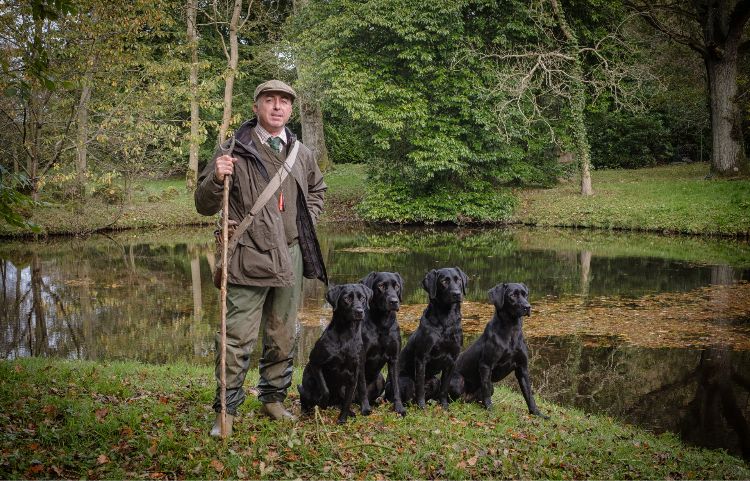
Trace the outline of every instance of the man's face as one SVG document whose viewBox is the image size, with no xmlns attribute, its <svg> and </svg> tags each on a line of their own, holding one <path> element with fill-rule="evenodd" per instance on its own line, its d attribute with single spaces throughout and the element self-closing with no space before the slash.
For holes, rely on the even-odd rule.
<svg viewBox="0 0 750 481">
<path fill-rule="evenodd" d="M 253 106 L 253 111 L 256 115 L 261 126 L 267 131 L 272 134 L 279 134 L 283 129 L 290 117 L 292 112 L 292 97 L 286 93 L 280 92 L 265 92 L 259 96 Z"/>
</svg>

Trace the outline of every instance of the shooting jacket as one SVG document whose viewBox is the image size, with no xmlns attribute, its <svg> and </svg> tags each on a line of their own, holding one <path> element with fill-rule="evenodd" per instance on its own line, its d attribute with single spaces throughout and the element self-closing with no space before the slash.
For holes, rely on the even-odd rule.
<svg viewBox="0 0 750 481">
<path fill-rule="evenodd" d="M 284 227 L 280 211 L 277 192 L 259 212 L 248 228 L 241 236 L 237 247 L 228 265 L 227 283 L 232 284 L 255 286 L 287 287 L 292 285 L 294 278 Z M 318 279 L 327 284 L 327 276 L 314 226 L 323 209 L 324 194 L 327 188 L 313 155 L 307 147 L 300 143 L 297 159 L 287 179 L 293 179 L 298 188 L 296 221 L 305 277 Z M 258 122 L 256 118 L 244 123 L 235 133 L 235 145 L 231 155 L 238 159 L 234 166 L 234 173 L 230 178 L 229 205 L 229 219 L 240 223 L 253 206 L 257 198 L 276 172 L 276 168 L 268 162 L 264 162 L 252 137 L 252 130 Z M 214 174 L 216 159 L 229 149 L 231 138 L 222 146 L 223 150 L 217 148 L 213 158 L 200 173 L 194 197 L 197 211 L 204 215 L 216 215 L 222 208 L 223 184 L 217 181 Z M 287 153 L 298 139 L 287 127 Z"/>
</svg>

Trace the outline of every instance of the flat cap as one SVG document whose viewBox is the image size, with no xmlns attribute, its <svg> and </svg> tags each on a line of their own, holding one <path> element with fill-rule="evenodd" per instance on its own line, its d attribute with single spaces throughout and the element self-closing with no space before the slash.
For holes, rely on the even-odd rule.
<svg viewBox="0 0 750 481">
<path fill-rule="evenodd" d="M 258 97 L 263 93 L 268 92 L 282 92 L 287 94 L 291 96 L 294 101 L 297 96 L 296 92 L 287 84 L 279 80 L 273 79 L 260 84 L 256 88 L 254 94 L 254 101 L 257 101 Z"/>
</svg>

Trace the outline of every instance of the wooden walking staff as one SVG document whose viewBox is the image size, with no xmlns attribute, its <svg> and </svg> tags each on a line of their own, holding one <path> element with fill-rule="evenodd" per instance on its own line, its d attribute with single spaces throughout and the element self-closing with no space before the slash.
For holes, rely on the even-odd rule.
<svg viewBox="0 0 750 481">
<path fill-rule="evenodd" d="M 223 181 L 222 222 L 222 244 L 221 267 L 220 308 L 221 325 L 220 330 L 220 402 L 221 406 L 220 419 L 220 434 L 221 438 L 227 438 L 226 387 L 226 309 L 228 262 L 228 244 L 229 238 L 228 234 L 229 198 L 230 176 L 225 174 Z M 224 155 L 232 155 L 236 137 L 232 136 L 228 152 Z"/>
</svg>

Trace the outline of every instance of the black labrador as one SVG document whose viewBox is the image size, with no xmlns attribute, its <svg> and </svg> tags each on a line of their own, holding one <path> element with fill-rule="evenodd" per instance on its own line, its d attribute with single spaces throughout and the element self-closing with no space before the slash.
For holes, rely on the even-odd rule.
<svg viewBox="0 0 750 481">
<path fill-rule="evenodd" d="M 322 408 L 339 405 L 341 410 L 338 423 L 344 423 L 349 416 L 355 416 L 350 408 L 355 394 L 362 350 L 361 328 L 367 306 L 373 292 L 364 284 L 343 284 L 329 288 L 326 298 L 333 308 L 333 315 L 331 321 L 315 344 L 310 354 L 308 363 L 304 369 L 301 384 L 298 388 L 303 413 L 309 414 L 316 405 Z"/>
<path fill-rule="evenodd" d="M 488 292 L 490 301 L 495 305 L 495 314 L 486 327 L 482 335 L 478 338 L 458 357 L 450 389 L 451 398 L 463 397 L 466 401 L 479 401 L 489 410 L 492 406 L 493 383 L 505 378 L 510 372 L 514 371 L 528 408 L 531 414 L 546 418 L 538 409 L 533 397 L 528 370 L 528 349 L 522 332 L 523 316 L 530 316 L 531 306 L 528 301 L 528 288 L 523 283 L 503 283 L 496 286 Z"/>
<path fill-rule="evenodd" d="M 387 363 L 388 367 L 388 380 L 395 388 L 392 397 L 395 411 L 402 416 L 406 416 L 406 411 L 402 403 L 398 380 L 398 361 L 401 348 L 401 336 L 396 314 L 402 300 L 403 280 L 400 274 L 388 272 L 371 272 L 359 282 L 372 290 L 373 294 L 362 327 L 362 359 L 360 365 L 357 400 L 360 402 L 362 414 L 369 415 L 372 411 L 371 406 L 384 391 L 385 381 L 380 371 Z"/>
<path fill-rule="evenodd" d="M 403 402 L 415 402 L 421 408 L 425 408 L 425 399 L 437 398 L 443 407 L 448 407 L 448 389 L 455 362 L 463 343 L 463 335 L 461 319 L 461 305 L 468 280 L 467 276 L 460 268 L 442 268 L 428 272 L 423 280 L 423 287 L 429 295 L 429 302 L 422 315 L 417 329 L 410 337 L 399 358 L 400 393 Z M 391 399 L 395 393 L 390 384 L 386 388 L 386 398 Z M 440 381 L 436 376 L 441 373 Z"/>
</svg>

